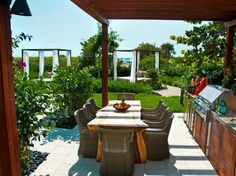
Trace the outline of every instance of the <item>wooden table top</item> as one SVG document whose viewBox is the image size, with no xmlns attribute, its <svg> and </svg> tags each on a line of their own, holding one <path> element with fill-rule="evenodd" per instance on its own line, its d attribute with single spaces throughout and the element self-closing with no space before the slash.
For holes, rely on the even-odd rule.
<svg viewBox="0 0 236 176">
<path fill-rule="evenodd" d="M 149 126 L 141 120 L 141 102 L 138 100 L 128 100 L 124 102 L 127 103 L 131 105 L 131 106 L 128 110 L 124 112 L 120 112 L 113 108 L 113 104 L 122 102 L 119 100 L 111 100 L 113 101 L 109 101 L 108 106 L 105 107 L 98 111 L 96 115 L 96 118 L 89 122 L 88 125 L 89 126 L 98 126 L 117 127 L 127 127 L 142 128 L 146 128 Z"/>
</svg>

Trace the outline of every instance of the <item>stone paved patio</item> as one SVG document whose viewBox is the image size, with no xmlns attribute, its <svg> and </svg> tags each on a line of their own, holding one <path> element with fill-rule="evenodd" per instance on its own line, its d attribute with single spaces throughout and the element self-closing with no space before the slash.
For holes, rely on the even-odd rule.
<svg viewBox="0 0 236 176">
<path fill-rule="evenodd" d="M 169 138 L 170 150 L 171 155 L 169 159 L 159 162 L 149 161 L 145 164 L 135 164 L 134 176 L 140 176 L 147 175 L 151 176 L 158 175 L 205 175 L 217 175 L 212 166 L 190 134 L 189 133 L 184 123 L 182 118 L 182 114 L 176 112 L 173 122 Z M 81 157 L 78 157 L 77 152 L 79 144 L 79 136 L 77 128 L 72 129 L 74 130 L 56 129 L 51 132 L 50 133 L 47 138 L 40 142 L 36 143 L 34 149 L 49 153 L 47 160 L 42 163 L 35 172 L 30 175 L 34 176 L 44 176 L 48 175 L 53 176 L 98 176 L 100 164 L 94 159 L 89 159 Z"/>
</svg>

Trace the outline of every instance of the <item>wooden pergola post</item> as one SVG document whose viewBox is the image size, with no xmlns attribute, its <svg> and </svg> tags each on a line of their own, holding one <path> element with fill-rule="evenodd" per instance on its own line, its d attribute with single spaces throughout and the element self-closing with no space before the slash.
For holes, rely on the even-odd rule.
<svg viewBox="0 0 236 176">
<path fill-rule="evenodd" d="M 231 65 L 232 65 L 233 55 L 233 50 L 234 40 L 233 42 L 234 34 L 234 28 L 236 25 L 236 21 L 234 20 L 230 22 L 226 25 L 227 36 L 226 37 L 226 49 L 225 53 L 224 70 L 224 76 L 227 76 Z M 231 83 L 227 83 L 229 84 L 225 84 L 224 87 L 229 87 Z"/>
<path fill-rule="evenodd" d="M 107 105 L 108 103 L 108 25 L 106 24 L 102 24 L 102 105 L 103 107 Z"/>
<path fill-rule="evenodd" d="M 19 147 L 17 134 L 16 119 L 16 115 L 14 95 L 13 75 L 12 60 L 12 48 L 11 37 L 10 16 L 9 9 L 8 5 L 5 5 L 1 0 L 0 5 L 0 175 L 8 175 L 19 176 L 21 175 L 21 171 L 19 153 Z"/>
</svg>

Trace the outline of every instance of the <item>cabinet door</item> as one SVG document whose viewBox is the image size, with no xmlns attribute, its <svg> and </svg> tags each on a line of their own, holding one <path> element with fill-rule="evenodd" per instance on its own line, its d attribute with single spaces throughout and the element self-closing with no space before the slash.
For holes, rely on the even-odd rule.
<svg viewBox="0 0 236 176">
<path fill-rule="evenodd" d="M 211 127 L 210 138 L 208 154 L 208 158 L 211 163 L 216 170 L 217 172 L 218 170 L 218 163 L 220 159 L 220 154 L 222 142 L 222 138 L 223 130 L 224 130 L 222 125 L 214 118 L 211 118 Z"/>
<path fill-rule="evenodd" d="M 208 136 L 207 132 L 208 134 L 208 123 L 206 122 L 202 119 L 201 118 L 202 123 L 201 121 L 201 133 L 200 133 L 201 135 L 200 140 L 200 144 L 199 142 L 200 147 L 205 154 L 206 154 L 207 139 L 207 134 Z"/>
<path fill-rule="evenodd" d="M 194 124 L 195 122 L 194 127 L 194 137 L 197 143 L 200 144 L 201 134 L 202 119 L 201 118 L 196 112 L 195 114 L 195 119 Z"/>
<path fill-rule="evenodd" d="M 229 176 L 233 176 L 234 174 L 235 159 L 236 149 L 236 138 L 228 129 L 224 128 L 223 136 L 222 141 L 222 148 L 220 156 L 220 160 L 218 166 L 219 174 L 221 174 Z"/>
</svg>

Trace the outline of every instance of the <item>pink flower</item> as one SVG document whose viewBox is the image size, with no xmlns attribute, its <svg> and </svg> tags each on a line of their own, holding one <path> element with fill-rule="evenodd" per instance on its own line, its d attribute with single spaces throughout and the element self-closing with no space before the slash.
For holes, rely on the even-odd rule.
<svg viewBox="0 0 236 176">
<path fill-rule="evenodd" d="M 24 69 L 22 68 L 26 67 L 26 63 L 22 60 L 19 60 L 21 61 L 18 61 L 18 66 L 20 69 Z"/>
</svg>

